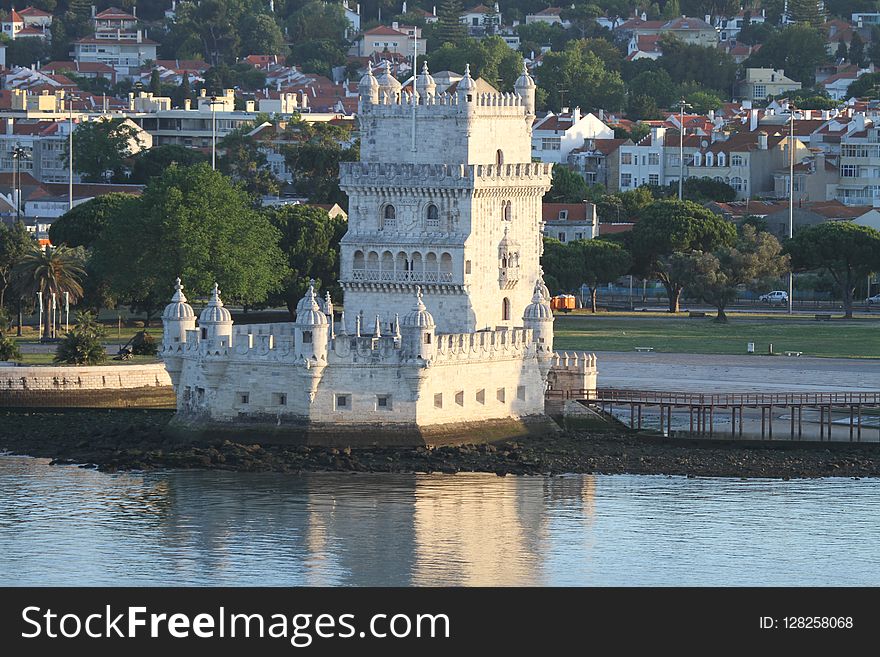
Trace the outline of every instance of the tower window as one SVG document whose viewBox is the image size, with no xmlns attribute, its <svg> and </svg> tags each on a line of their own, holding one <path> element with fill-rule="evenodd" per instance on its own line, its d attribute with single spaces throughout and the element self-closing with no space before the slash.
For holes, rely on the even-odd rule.
<svg viewBox="0 0 880 657">
<path fill-rule="evenodd" d="M 443 407 L 443 397 L 442 393 L 436 393 L 434 396 L 434 407 L 439 409 Z"/>
<path fill-rule="evenodd" d="M 512 216 L 511 203 L 510 201 L 502 201 L 502 205 L 503 219 L 505 221 L 510 221 Z"/>
<path fill-rule="evenodd" d="M 336 410 L 347 410 L 351 408 L 351 396 L 347 394 L 336 394 Z"/>
<path fill-rule="evenodd" d="M 502 302 L 502 321 L 510 321 L 510 299 L 505 297 Z"/>
<path fill-rule="evenodd" d="M 504 164 L 504 158 L 503 151 L 499 149 L 499 150 L 496 151 L 496 165 L 500 167 Z"/>
<path fill-rule="evenodd" d="M 207 334 L 207 328 L 201 328 L 201 339 L 207 339 L 208 335 Z"/>
<path fill-rule="evenodd" d="M 429 333 L 425 333 L 424 339 L 424 343 L 427 344 L 431 344 L 431 334 Z"/>
<path fill-rule="evenodd" d="M 458 406 L 464 406 L 464 391 L 458 391 L 455 395 L 455 401 Z"/>
<path fill-rule="evenodd" d="M 430 228 L 439 228 L 439 211 L 437 206 L 433 204 L 429 204 L 427 208 L 427 216 L 426 214 L 427 226 Z"/>
<path fill-rule="evenodd" d="M 274 405 L 284 406 L 287 405 L 287 393 L 273 393 L 273 401 Z"/>
<path fill-rule="evenodd" d="M 378 410 L 391 410 L 392 406 L 392 400 L 391 395 L 377 395 L 376 408 Z"/>
<path fill-rule="evenodd" d="M 389 204 L 390 205 L 386 205 L 383 211 L 383 228 L 387 227 L 392 228 L 396 225 L 396 210 L 394 206 Z"/>
<path fill-rule="evenodd" d="M 312 343 L 312 332 L 310 331 L 303 331 L 302 334 L 302 340 L 303 344 L 308 344 Z"/>
</svg>

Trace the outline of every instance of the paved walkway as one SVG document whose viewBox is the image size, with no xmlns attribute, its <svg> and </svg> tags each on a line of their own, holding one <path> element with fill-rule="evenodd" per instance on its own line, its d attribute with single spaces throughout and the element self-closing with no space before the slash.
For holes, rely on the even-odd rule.
<svg viewBox="0 0 880 657">
<path fill-rule="evenodd" d="M 597 352 L 599 373 L 598 382 L 599 387 L 698 392 L 777 391 L 880 391 L 880 359 L 827 359 L 823 358 L 749 355 L 704 355 L 655 353 Z"/>
</svg>

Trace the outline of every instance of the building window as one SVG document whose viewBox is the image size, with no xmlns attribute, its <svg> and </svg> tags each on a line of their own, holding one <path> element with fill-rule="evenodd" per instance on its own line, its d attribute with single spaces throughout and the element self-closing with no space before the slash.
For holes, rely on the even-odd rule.
<svg viewBox="0 0 880 657">
<path fill-rule="evenodd" d="M 583 233 L 581 232 L 576 232 L 575 235 L 575 240 L 582 240 L 583 238 Z"/>
<path fill-rule="evenodd" d="M 620 159 L 620 165 L 632 165 L 632 153 L 628 152 L 621 152 Z"/>
<path fill-rule="evenodd" d="M 310 331 L 303 331 L 302 334 L 302 340 L 303 344 L 308 344 L 312 343 L 312 332 Z"/>
<path fill-rule="evenodd" d="M 549 151 L 559 151 L 561 148 L 561 138 L 542 138 L 542 150 Z"/>
<path fill-rule="evenodd" d="M 496 397 L 499 402 L 504 403 L 505 403 L 506 399 L 506 392 L 505 388 L 498 388 L 496 392 Z"/>
<path fill-rule="evenodd" d="M 436 393 L 434 396 L 434 407 L 440 409 L 443 407 L 443 397 L 442 393 Z"/>
<path fill-rule="evenodd" d="M 743 179 L 736 176 L 730 179 L 730 185 L 735 191 L 739 192 L 743 191 Z"/>
<path fill-rule="evenodd" d="M 337 394 L 335 397 L 336 410 L 349 410 L 351 407 L 351 396 L 347 394 Z"/>
<path fill-rule="evenodd" d="M 518 386 L 517 389 L 517 399 L 521 401 L 525 401 L 526 399 L 526 390 L 525 386 Z"/>
<path fill-rule="evenodd" d="M 622 188 L 627 187 L 632 187 L 632 174 L 626 173 L 621 173 L 621 181 L 620 185 Z"/>
<path fill-rule="evenodd" d="M 424 335 L 424 343 L 427 344 L 431 344 L 432 340 L 431 335 L 431 333 L 426 332 Z"/>
<path fill-rule="evenodd" d="M 559 232 L 558 235 L 558 240 L 561 242 L 565 242 L 566 240 L 566 233 L 564 232 Z"/>
<path fill-rule="evenodd" d="M 659 153 L 653 153 L 653 152 L 648 154 L 648 165 L 660 165 L 660 157 Z"/>
<path fill-rule="evenodd" d="M 731 157 L 730 165 L 735 167 L 744 166 L 744 159 L 742 155 L 734 154 Z"/>
<path fill-rule="evenodd" d="M 648 183 L 651 185 L 659 185 L 659 175 L 657 174 L 649 174 L 648 179 Z"/>
<path fill-rule="evenodd" d="M 427 208 L 427 224 L 428 228 L 439 228 L 439 211 L 436 205 L 430 204 Z"/>
<path fill-rule="evenodd" d="M 205 327 L 201 328 L 201 339 L 207 339 L 208 335 L 207 334 L 207 328 L 203 328 Z"/>
<path fill-rule="evenodd" d="M 485 403 L 485 389 L 482 389 L 478 390 L 475 396 L 476 402 L 482 405 L 486 404 Z"/>
<path fill-rule="evenodd" d="M 463 407 L 464 405 L 464 391 L 458 391 L 455 395 L 455 403 L 459 406 Z"/>
<path fill-rule="evenodd" d="M 502 321 L 510 321 L 510 299 L 505 297 L 502 302 Z"/>
<path fill-rule="evenodd" d="M 503 219 L 505 221 L 511 221 L 512 211 L 511 201 L 502 201 L 502 205 Z"/>
<path fill-rule="evenodd" d="M 758 99 L 762 99 L 767 96 L 767 92 L 766 85 L 760 84 L 756 84 L 754 87 L 754 91 L 753 98 Z"/>
<path fill-rule="evenodd" d="M 465 264 L 465 274 L 471 274 L 471 261 L 466 259 Z"/>
<path fill-rule="evenodd" d="M 392 410 L 392 399 L 391 395 L 377 395 L 376 406 L 376 410 Z"/>
<path fill-rule="evenodd" d="M 240 392 L 236 394 L 239 405 L 244 405 L 249 404 L 249 392 Z"/>
<path fill-rule="evenodd" d="M 287 406 L 287 393 L 273 393 L 272 397 L 273 405 L 280 406 Z"/>
<path fill-rule="evenodd" d="M 558 220 L 562 221 L 566 221 L 568 218 L 568 210 L 560 210 L 558 214 Z"/>
<path fill-rule="evenodd" d="M 386 205 L 383 211 L 383 217 L 382 228 L 394 228 L 396 223 L 396 211 L 394 206 L 389 204 L 390 205 Z"/>
<path fill-rule="evenodd" d="M 859 167 L 856 165 L 841 165 L 840 169 L 840 173 L 841 177 L 852 177 L 850 178 L 858 177 L 859 171 Z"/>
<path fill-rule="evenodd" d="M 501 151 L 500 149 L 496 151 L 496 165 L 500 167 L 504 164 L 504 158 L 502 150 Z"/>
</svg>

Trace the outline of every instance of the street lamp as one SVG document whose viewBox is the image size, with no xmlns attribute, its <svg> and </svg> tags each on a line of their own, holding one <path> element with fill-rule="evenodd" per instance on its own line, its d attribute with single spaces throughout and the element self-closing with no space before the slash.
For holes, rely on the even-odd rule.
<svg viewBox="0 0 880 657">
<path fill-rule="evenodd" d="M 212 149 L 211 154 L 212 170 L 216 170 L 216 113 L 214 107 L 217 103 L 223 105 L 223 101 L 218 100 L 216 96 L 212 95 L 210 98 L 210 104 L 212 116 L 211 122 L 212 130 Z"/>
<path fill-rule="evenodd" d="M 682 98 L 679 103 L 680 107 L 680 135 L 679 152 L 680 158 L 679 169 L 680 167 L 678 186 L 678 200 L 681 201 L 683 197 L 684 158 L 683 157 L 683 139 L 685 128 L 683 119 L 684 115 L 684 109 L 693 107 Z"/>
<path fill-rule="evenodd" d="M 794 126 L 796 106 L 789 101 L 788 107 L 789 111 L 790 136 L 789 143 L 789 211 L 788 234 L 789 239 L 793 239 L 793 219 L 794 197 L 794 178 L 793 174 L 794 164 Z M 788 285 L 788 313 L 793 314 L 793 273 L 790 267 Z"/>
<path fill-rule="evenodd" d="M 17 143 L 12 152 L 12 156 L 14 165 L 14 183 L 16 198 L 16 221 L 21 222 L 21 160 L 27 156 L 27 150 Z"/>
<path fill-rule="evenodd" d="M 69 154 L 68 160 L 69 174 L 68 205 L 68 211 L 73 210 L 73 187 L 74 183 L 73 162 L 73 150 L 74 146 L 73 139 L 74 128 L 73 117 L 73 101 L 80 98 L 71 95 L 67 97 L 69 128 L 69 142 L 68 146 Z"/>
</svg>

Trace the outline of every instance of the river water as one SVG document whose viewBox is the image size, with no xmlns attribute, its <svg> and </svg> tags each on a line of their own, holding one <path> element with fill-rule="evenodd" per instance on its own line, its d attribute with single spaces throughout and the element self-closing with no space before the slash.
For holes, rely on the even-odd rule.
<svg viewBox="0 0 880 657">
<path fill-rule="evenodd" d="M 880 480 L 827 479 L 782 481 L 639 476 L 498 477 L 494 475 L 254 474 L 201 471 L 110 474 L 69 466 L 50 466 L 46 459 L 0 456 L 0 585 L 876 585 L 880 584 Z"/>
</svg>

